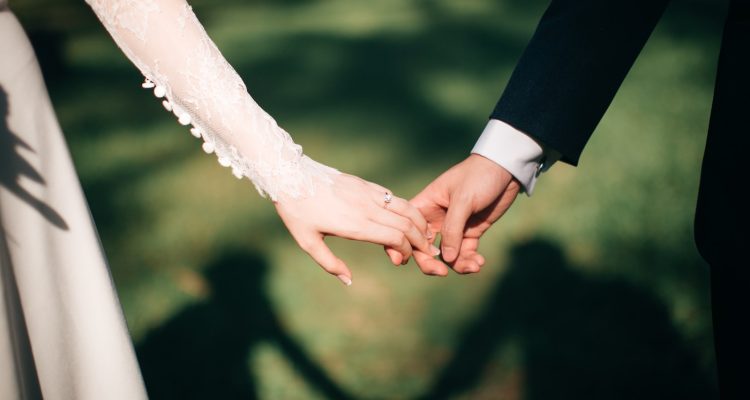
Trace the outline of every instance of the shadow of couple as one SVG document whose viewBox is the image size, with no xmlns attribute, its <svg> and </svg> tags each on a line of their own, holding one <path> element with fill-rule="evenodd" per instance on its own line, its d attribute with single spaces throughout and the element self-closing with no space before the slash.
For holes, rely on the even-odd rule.
<svg viewBox="0 0 750 400">
<path fill-rule="evenodd" d="M 508 269 L 487 298 L 477 318 L 467 325 L 454 349 L 453 356 L 434 377 L 432 385 L 421 398 L 444 399 L 464 395 L 479 387 L 502 346 L 513 341 L 521 350 L 521 397 L 532 400 L 567 399 L 708 399 L 716 397 L 715 383 L 703 369 L 673 324 L 667 307 L 649 292 L 622 280 L 587 276 L 569 264 L 559 246 L 547 240 L 535 240 L 514 246 Z M 137 349 L 150 396 L 155 399 L 222 398 L 257 398 L 258 394 L 247 361 L 249 350 L 264 340 L 274 343 L 304 379 L 326 399 L 347 399 L 355 396 L 334 382 L 326 373 L 283 329 L 264 290 L 264 280 L 268 265 L 262 257 L 251 252 L 237 251 L 224 254 L 207 268 L 206 277 L 211 285 L 211 297 L 202 302 L 189 306 L 147 336 Z M 366 388 L 360 388 L 361 397 L 368 398 Z M 498 393 L 488 398 L 503 398 Z"/>
<path fill-rule="evenodd" d="M 263 342 L 272 342 L 290 361 L 297 372 L 318 391 L 330 399 L 346 399 L 353 398 L 337 385 L 327 374 L 284 329 L 265 291 L 265 278 L 268 268 L 266 261 L 260 255 L 243 251 L 226 251 L 205 270 L 205 276 L 211 287 L 209 298 L 204 301 L 188 306 L 162 325 L 150 332 L 137 348 L 138 357 L 150 397 L 154 399 L 258 399 L 257 389 L 249 368 L 248 355 L 251 348 Z"/>
</svg>

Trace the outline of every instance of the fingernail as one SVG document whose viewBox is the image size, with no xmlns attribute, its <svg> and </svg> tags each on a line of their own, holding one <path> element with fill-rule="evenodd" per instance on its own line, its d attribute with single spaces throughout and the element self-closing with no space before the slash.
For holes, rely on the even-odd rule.
<svg viewBox="0 0 750 400">
<path fill-rule="evenodd" d="M 431 245 L 430 247 L 433 256 L 437 256 L 440 255 L 441 252 L 440 249 L 433 245 Z"/>
<path fill-rule="evenodd" d="M 428 229 L 425 236 L 428 240 L 432 239 L 433 235 L 432 231 Z"/>
<path fill-rule="evenodd" d="M 351 286 L 352 284 L 352 280 L 347 276 L 342 274 L 337 276 L 339 280 L 340 280 L 347 286 Z"/>
<path fill-rule="evenodd" d="M 450 261 L 454 260 L 456 256 L 456 252 L 454 248 L 446 246 L 444 247 L 443 248 L 443 258 Z"/>
</svg>

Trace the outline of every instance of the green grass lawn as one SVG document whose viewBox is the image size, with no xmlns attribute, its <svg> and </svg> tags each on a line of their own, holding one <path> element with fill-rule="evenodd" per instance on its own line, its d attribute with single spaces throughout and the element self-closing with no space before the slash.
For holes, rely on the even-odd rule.
<svg viewBox="0 0 750 400">
<path fill-rule="evenodd" d="M 560 164 L 540 180 L 533 198 L 520 197 L 509 213 L 482 240 L 488 263 L 479 275 L 424 278 L 413 263 L 395 269 L 376 246 L 333 239 L 328 242 L 353 270 L 355 284 L 348 289 L 324 273 L 296 247 L 268 201 L 259 197 L 249 182 L 235 180 L 140 86 L 141 77 L 116 48 L 82 2 L 11 1 L 35 40 L 53 99 L 94 216 L 153 397 L 179 398 L 163 373 L 195 383 L 214 398 L 311 399 L 342 395 L 370 399 L 455 398 L 469 399 L 716 398 L 707 270 L 692 241 L 692 221 L 715 73 L 723 9 L 701 1 L 679 1 L 670 8 L 626 80 L 576 168 Z M 546 5 L 540 1 L 441 0 L 201 1 L 192 2 L 212 38 L 245 80 L 252 95 L 316 160 L 387 186 L 402 197 L 411 197 L 439 173 L 465 157 L 482 128 Z M 183 355 L 180 363 L 158 356 L 167 347 Z"/>
</svg>

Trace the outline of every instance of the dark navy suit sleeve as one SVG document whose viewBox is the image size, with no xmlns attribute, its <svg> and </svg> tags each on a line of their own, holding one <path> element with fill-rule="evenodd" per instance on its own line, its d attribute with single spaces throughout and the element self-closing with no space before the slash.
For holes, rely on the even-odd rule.
<svg viewBox="0 0 750 400">
<path fill-rule="evenodd" d="M 563 161 L 576 165 L 584 147 L 612 100 L 625 77 L 667 6 L 669 0 L 553 0 L 543 16 L 531 40 L 520 59 L 503 94 L 490 117 L 499 119 L 528 134 L 544 145 L 561 152 Z"/>
</svg>

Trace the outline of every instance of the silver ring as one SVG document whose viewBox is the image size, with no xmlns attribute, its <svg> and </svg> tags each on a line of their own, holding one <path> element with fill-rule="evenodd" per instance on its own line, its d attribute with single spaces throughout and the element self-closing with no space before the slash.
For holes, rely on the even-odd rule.
<svg viewBox="0 0 750 400">
<path fill-rule="evenodd" d="M 384 204 L 384 208 L 388 208 L 386 207 L 392 202 L 393 198 L 392 194 L 389 192 L 385 192 L 384 199 L 383 197 Z"/>
</svg>

